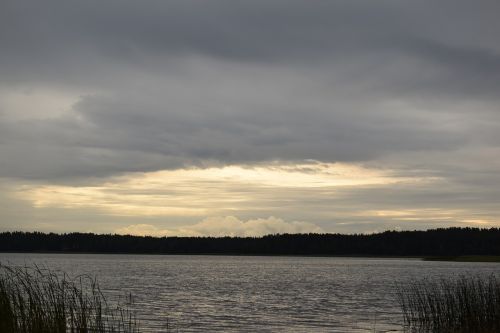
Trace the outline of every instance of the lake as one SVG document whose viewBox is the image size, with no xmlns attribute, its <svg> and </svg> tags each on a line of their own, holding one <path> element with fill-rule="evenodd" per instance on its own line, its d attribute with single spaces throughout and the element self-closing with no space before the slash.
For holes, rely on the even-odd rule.
<svg viewBox="0 0 500 333">
<path fill-rule="evenodd" d="M 416 259 L 384 259 L 364 258 L 221 256 L 66 254 L 14 254 L 0 253 L 0 262 L 21 265 L 33 263 L 66 272 L 71 276 L 86 274 L 96 276 L 107 298 L 113 301 L 131 292 L 143 332 L 167 332 L 167 325 L 175 332 L 369 332 L 402 332 L 402 317 L 395 296 L 397 284 L 425 277 L 436 279 L 467 274 L 486 275 L 500 273 L 500 264 L 488 263 L 427 262 Z"/>
</svg>

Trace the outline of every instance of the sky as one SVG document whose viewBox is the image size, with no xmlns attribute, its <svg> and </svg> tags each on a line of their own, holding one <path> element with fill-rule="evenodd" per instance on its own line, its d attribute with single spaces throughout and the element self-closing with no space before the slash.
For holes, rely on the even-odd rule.
<svg viewBox="0 0 500 333">
<path fill-rule="evenodd" d="M 140 0 L 0 0 L 0 230 L 113 233 L 164 236 L 257 236 L 271 233 L 324 232 L 357 233 L 449 227 L 500 227 L 500 2 L 496 0 L 451 0 L 429 1 L 381 0 L 250 0 Z"/>
</svg>

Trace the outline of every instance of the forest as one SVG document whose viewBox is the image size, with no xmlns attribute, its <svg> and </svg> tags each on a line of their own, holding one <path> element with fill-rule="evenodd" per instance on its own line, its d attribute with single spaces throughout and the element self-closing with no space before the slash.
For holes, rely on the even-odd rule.
<svg viewBox="0 0 500 333">
<path fill-rule="evenodd" d="M 340 256 L 344 255 L 367 256 L 452 256 L 475 255 L 500 255 L 500 228 L 485 229 L 473 228 L 442 228 L 423 231 L 388 231 L 371 234 L 279 234 L 260 237 L 161 237 L 82 233 L 66 233 L 62 234 L 35 232 L 0 232 L 0 252 L 57 252 L 80 253 L 125 253 L 148 254 L 223 254 L 246 255 L 311 255 Z"/>
</svg>

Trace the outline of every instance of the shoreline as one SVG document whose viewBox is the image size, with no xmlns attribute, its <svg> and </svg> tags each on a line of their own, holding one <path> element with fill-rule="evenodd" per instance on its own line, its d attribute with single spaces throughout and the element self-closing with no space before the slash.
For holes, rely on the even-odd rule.
<svg viewBox="0 0 500 333">
<path fill-rule="evenodd" d="M 136 255 L 169 256 L 218 256 L 251 257 L 297 257 L 339 258 L 356 258 L 363 259 L 361 258 L 372 259 L 403 259 L 424 260 L 425 256 L 402 256 L 394 255 L 396 256 L 386 255 L 335 255 L 313 254 L 308 255 L 306 254 L 262 254 L 228 253 L 208 253 L 210 252 L 202 253 L 149 253 L 127 252 L 84 252 L 62 251 L 0 251 L 0 254 L 76 254 L 89 255 L 87 254 L 104 255 Z"/>
<path fill-rule="evenodd" d="M 61 251 L 1 251 L 0 254 L 67 254 L 82 255 L 123 255 L 166 256 L 217 256 L 240 257 L 282 257 L 317 258 L 340 258 L 363 259 L 398 259 L 424 261 L 468 262 L 475 262 L 496 263 L 500 262 L 500 256 L 486 255 L 472 255 L 450 256 L 426 256 L 372 255 L 359 255 L 355 254 L 343 255 L 332 255 L 314 254 L 306 255 L 299 254 L 295 255 L 285 254 L 252 254 L 230 253 L 145 253 L 123 252 L 83 252 Z"/>
<path fill-rule="evenodd" d="M 458 262 L 473 262 L 496 263 L 500 263 L 500 256 L 488 255 L 462 255 L 460 256 L 431 256 L 422 258 L 425 261 L 437 261 Z"/>
</svg>

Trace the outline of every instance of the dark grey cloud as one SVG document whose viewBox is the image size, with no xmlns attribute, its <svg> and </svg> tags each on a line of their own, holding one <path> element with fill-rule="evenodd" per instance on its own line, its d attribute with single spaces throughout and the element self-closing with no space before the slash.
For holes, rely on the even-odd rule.
<svg viewBox="0 0 500 333">
<path fill-rule="evenodd" d="M 406 75 L 417 74 L 427 67 L 432 70 L 448 69 L 467 82 L 476 71 L 498 78 L 498 54 L 500 47 L 496 34 L 500 27 L 495 16 L 500 6 L 492 0 L 472 3 L 465 1 L 420 2 L 412 4 L 395 1 L 319 1 L 312 4 L 305 1 L 203 1 L 162 1 L 48 1 L 43 3 L 32 1 L 3 1 L 0 24 L 3 49 L 1 71 L 4 80 L 50 79 L 65 84 L 69 82 L 93 84 L 102 80 L 100 73 L 113 74 L 124 66 L 138 67 L 140 71 L 149 70 L 154 72 L 164 70 L 168 74 L 173 66 L 172 58 L 197 55 L 235 61 L 278 64 L 291 63 L 295 66 L 315 67 L 319 61 L 324 67 L 341 66 L 355 67 L 372 74 L 381 74 L 372 68 L 395 64 L 419 66 L 419 70 L 413 71 L 409 68 L 399 74 L 398 84 L 409 79 Z M 405 57 L 415 62 L 405 63 Z"/>
<path fill-rule="evenodd" d="M 168 1 L 49 1 L 21 1 L 2 1 L 0 16 L 0 70 L 2 90 L 47 88 L 72 91 L 74 99 L 73 109 L 58 117 L 14 120 L 8 116 L 20 112 L 8 104 L 0 108 L 2 150 L 1 175 L 34 178 L 103 175 L 126 171 L 151 170 L 209 163 L 229 163 L 310 159 L 329 161 L 367 161 L 403 151 L 452 150 L 465 145 L 498 145 L 499 115 L 497 94 L 500 80 L 500 44 L 497 38 L 500 26 L 493 13 L 500 8 L 495 1 L 457 1 L 406 3 L 398 1 L 336 1 L 251 1 Z"/>
<path fill-rule="evenodd" d="M 4 144 L 0 149 L 6 158 L 1 163 L 2 177 L 12 176 L 28 178 L 50 178 L 93 175 L 102 176 L 128 171 L 145 171 L 186 166 L 219 163 L 255 163 L 274 160 L 293 161 L 308 159 L 327 161 L 365 161 L 378 158 L 389 153 L 429 150 L 450 151 L 476 138 L 474 129 L 466 128 L 458 131 L 453 128 L 445 128 L 431 118 L 417 116 L 411 112 L 387 106 L 378 97 L 367 101 L 352 101 L 336 92 L 316 94 L 313 87 L 299 93 L 295 100 L 293 83 L 283 81 L 275 87 L 258 88 L 259 80 L 247 78 L 243 82 L 233 80 L 214 86 L 191 82 L 191 93 L 184 97 L 181 90 L 174 88 L 136 94 L 129 86 L 110 96 L 95 96 L 83 97 L 74 106 L 71 114 L 53 119 L 12 120 L 3 124 L 0 138 Z M 250 81 L 254 91 L 247 96 L 244 91 L 235 97 L 230 84 L 245 85 Z M 300 79 L 295 84 L 300 85 Z"/>
</svg>

